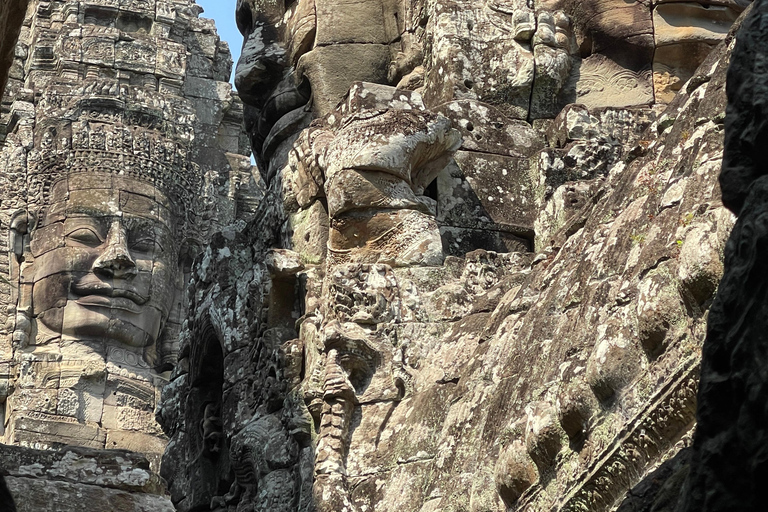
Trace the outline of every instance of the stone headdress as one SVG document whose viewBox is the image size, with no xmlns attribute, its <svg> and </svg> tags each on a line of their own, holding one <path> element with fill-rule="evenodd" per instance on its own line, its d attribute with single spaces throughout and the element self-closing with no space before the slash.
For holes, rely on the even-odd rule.
<svg viewBox="0 0 768 512">
<path fill-rule="evenodd" d="M 42 209 L 50 204 L 52 186 L 61 179 L 97 173 L 124 177 L 146 182 L 162 193 L 167 200 L 167 206 L 178 224 L 176 228 L 180 236 L 193 236 L 195 232 L 196 215 L 201 209 L 200 199 L 203 179 L 199 166 L 190 159 L 190 144 L 193 138 L 192 126 L 185 126 L 182 119 L 171 120 L 162 103 L 154 105 L 134 103 L 116 97 L 90 97 L 75 101 L 73 105 L 56 116 L 46 116 L 47 122 L 40 123 L 34 130 L 35 147 L 30 155 L 27 183 L 27 204 L 30 209 Z"/>
</svg>

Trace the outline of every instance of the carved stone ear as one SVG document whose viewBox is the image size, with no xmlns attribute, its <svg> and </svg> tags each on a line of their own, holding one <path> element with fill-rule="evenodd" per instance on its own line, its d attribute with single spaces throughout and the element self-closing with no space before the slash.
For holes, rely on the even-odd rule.
<svg viewBox="0 0 768 512">
<path fill-rule="evenodd" d="M 25 254 L 29 251 L 28 242 L 28 234 L 31 227 L 29 220 L 36 217 L 29 214 L 27 210 L 17 210 L 11 217 L 9 225 L 9 244 L 10 252 L 14 255 L 10 259 L 7 271 L 7 278 L 11 292 L 10 303 L 15 306 L 15 315 L 12 342 L 15 347 L 25 347 L 30 341 L 33 329 L 31 317 L 31 285 L 20 285 L 22 264 L 25 260 Z"/>
<path fill-rule="evenodd" d="M 178 256 L 179 274 L 180 277 L 189 275 L 195 256 L 201 254 L 202 250 L 201 244 L 198 241 L 188 238 L 182 241 Z M 185 287 L 188 281 L 184 280 L 181 287 Z"/>
<path fill-rule="evenodd" d="M 9 237 L 9 247 L 16 258 L 16 262 L 19 263 L 24 253 L 24 237 L 29 231 L 29 213 L 25 210 L 18 210 L 12 215 L 9 228 L 10 228 Z"/>
</svg>

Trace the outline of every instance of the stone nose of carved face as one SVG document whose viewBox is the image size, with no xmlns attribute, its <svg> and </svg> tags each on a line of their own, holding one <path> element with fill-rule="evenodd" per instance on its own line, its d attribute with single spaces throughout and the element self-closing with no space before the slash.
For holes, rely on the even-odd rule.
<svg viewBox="0 0 768 512">
<path fill-rule="evenodd" d="M 137 273 L 136 263 L 131 256 L 127 244 L 126 235 L 123 227 L 119 221 L 115 220 L 111 225 L 107 237 L 105 251 L 94 261 L 93 268 L 94 272 L 101 275 L 113 278 L 121 278 L 125 279 L 135 276 Z"/>
</svg>

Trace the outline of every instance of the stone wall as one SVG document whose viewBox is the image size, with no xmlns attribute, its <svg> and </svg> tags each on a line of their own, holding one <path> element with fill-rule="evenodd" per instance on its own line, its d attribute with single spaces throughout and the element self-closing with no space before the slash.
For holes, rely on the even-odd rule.
<svg viewBox="0 0 768 512">
<path fill-rule="evenodd" d="M 164 496 L 165 490 L 163 483 L 150 469 L 148 460 L 139 454 L 122 450 L 96 450 L 79 447 L 68 447 L 59 451 L 45 451 L 4 445 L 0 447 L 0 465 L 10 491 L 16 497 L 17 511 L 22 512 L 44 511 L 59 512 L 82 511 L 84 506 L 91 510 L 106 510 L 118 512 L 173 512 L 173 507 Z"/>
<path fill-rule="evenodd" d="M 21 28 L 28 2 L 27 0 L 4 0 L 0 6 L 0 40 L 0 95 L 4 90 L 9 76 L 11 65 L 13 61 L 17 41 Z"/>
<path fill-rule="evenodd" d="M 687 467 L 706 318 L 723 269 L 721 255 L 735 218 L 722 204 L 717 178 L 722 160 L 725 74 L 735 39 L 727 30 L 747 3 L 708 4 L 599 2 L 524 3 L 520 2 L 367 3 L 357 11 L 347 4 L 238 2 L 238 23 L 247 40 L 238 71 L 249 131 L 268 190 L 257 215 L 245 229 L 221 232 L 194 267 L 189 320 L 181 336 L 181 359 L 162 395 L 158 418 L 171 439 L 162 464 L 177 510 L 352 511 L 673 510 Z M 384 14 L 383 34 L 358 29 L 367 9 Z M 385 57 L 354 53 L 390 45 L 388 76 L 377 74 Z"/>
</svg>

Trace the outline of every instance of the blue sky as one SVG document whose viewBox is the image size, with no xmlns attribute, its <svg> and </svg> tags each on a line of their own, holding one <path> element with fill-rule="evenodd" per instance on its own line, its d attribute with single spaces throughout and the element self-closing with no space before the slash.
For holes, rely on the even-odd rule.
<svg viewBox="0 0 768 512">
<path fill-rule="evenodd" d="M 230 47 L 234 64 L 229 82 L 234 82 L 234 70 L 241 53 L 243 38 L 237 27 L 235 19 L 235 12 L 237 0 L 196 0 L 197 4 L 203 7 L 204 11 L 201 15 L 201 17 L 209 18 L 215 21 L 218 33 L 220 38 L 228 42 Z M 252 165 L 257 165 L 252 154 L 251 161 Z"/>
<path fill-rule="evenodd" d="M 232 53 L 233 60 L 236 65 L 240 55 L 243 39 L 236 26 L 235 17 L 236 0 L 196 0 L 196 3 L 204 8 L 204 12 L 200 16 L 215 20 L 219 36 L 224 40 L 228 42 Z"/>
</svg>

